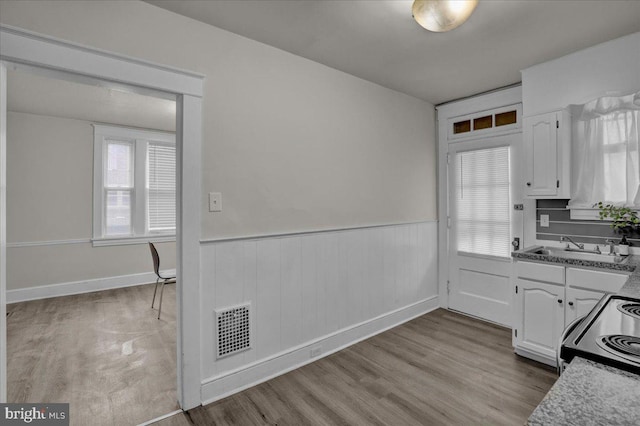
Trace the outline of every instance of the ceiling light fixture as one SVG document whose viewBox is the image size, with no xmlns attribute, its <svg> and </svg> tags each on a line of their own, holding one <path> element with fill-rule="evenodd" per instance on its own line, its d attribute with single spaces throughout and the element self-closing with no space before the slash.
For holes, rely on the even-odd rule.
<svg viewBox="0 0 640 426">
<path fill-rule="evenodd" d="M 455 29 L 467 20 L 477 6 L 478 0 L 415 0 L 412 7 L 413 18 L 423 27 L 428 30 L 434 32 L 445 32 Z"/>
</svg>

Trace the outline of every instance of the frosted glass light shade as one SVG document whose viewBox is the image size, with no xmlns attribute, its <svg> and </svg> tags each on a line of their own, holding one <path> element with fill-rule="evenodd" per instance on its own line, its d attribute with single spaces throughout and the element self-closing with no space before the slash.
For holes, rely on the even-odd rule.
<svg viewBox="0 0 640 426">
<path fill-rule="evenodd" d="M 466 21 L 477 6 L 478 0 L 415 0 L 412 7 L 413 17 L 421 26 L 430 31 L 437 32 L 445 32 L 456 28 Z"/>
</svg>

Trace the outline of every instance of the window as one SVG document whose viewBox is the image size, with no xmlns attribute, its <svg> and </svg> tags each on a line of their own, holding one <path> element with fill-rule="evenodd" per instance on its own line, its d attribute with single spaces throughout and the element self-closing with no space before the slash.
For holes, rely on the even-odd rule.
<svg viewBox="0 0 640 426">
<path fill-rule="evenodd" d="M 93 239 L 94 245 L 103 245 L 137 243 L 141 241 L 168 241 L 174 239 L 176 223 L 176 151 L 174 134 L 102 125 L 94 125 L 94 208 Z"/>
<path fill-rule="evenodd" d="M 521 105 L 510 105 L 512 106 L 503 107 L 491 110 L 453 118 L 449 120 L 449 127 L 448 139 L 459 139 L 463 138 L 476 137 L 490 133 L 503 132 L 511 131 L 520 127 L 518 118 L 521 114 Z"/>
<path fill-rule="evenodd" d="M 640 208 L 640 140 L 639 136 L 640 106 L 637 101 L 640 97 L 639 93 L 620 97 L 604 97 L 574 108 L 573 115 L 574 120 L 572 146 L 572 159 L 573 165 L 572 184 L 575 193 L 569 203 L 572 218 L 588 219 L 598 217 L 593 211 L 594 204 L 600 201 L 633 207 Z"/>
<path fill-rule="evenodd" d="M 456 153 L 455 157 L 456 177 L 456 196 L 455 211 L 457 227 L 457 250 L 461 252 L 502 257 L 510 257 L 510 234 L 511 230 L 510 213 L 510 162 L 509 147 L 497 147 Z"/>
</svg>

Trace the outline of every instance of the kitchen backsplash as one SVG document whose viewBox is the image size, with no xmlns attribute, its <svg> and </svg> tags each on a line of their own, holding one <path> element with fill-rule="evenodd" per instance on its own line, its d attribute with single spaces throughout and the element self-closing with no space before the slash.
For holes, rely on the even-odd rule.
<svg viewBox="0 0 640 426">
<path fill-rule="evenodd" d="M 617 241 L 622 238 L 622 233 L 614 231 L 610 226 L 610 222 L 605 221 L 591 220 L 574 220 L 570 219 L 570 212 L 567 206 L 569 200 L 545 200 L 539 199 L 536 204 L 536 235 L 538 240 L 548 240 L 559 241 L 560 236 L 564 235 L 570 237 L 578 242 L 593 244 L 606 245 L 605 240 L 611 238 Z M 634 230 L 627 238 L 633 246 L 640 247 L 640 231 Z M 549 227 L 540 227 L 540 214 L 549 215 Z"/>
</svg>

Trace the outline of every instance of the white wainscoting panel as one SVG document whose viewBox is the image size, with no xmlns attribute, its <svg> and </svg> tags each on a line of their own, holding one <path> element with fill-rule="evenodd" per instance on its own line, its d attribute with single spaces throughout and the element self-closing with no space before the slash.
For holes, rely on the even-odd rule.
<svg viewBox="0 0 640 426">
<path fill-rule="evenodd" d="M 424 222 L 415 224 L 397 225 L 206 243 L 201 244 L 202 286 L 201 310 L 203 401 L 212 401 L 311 361 L 310 351 L 320 347 L 320 357 L 438 307 L 437 260 L 437 222 Z M 214 310 L 251 302 L 252 349 L 216 361 L 215 348 Z"/>
</svg>

